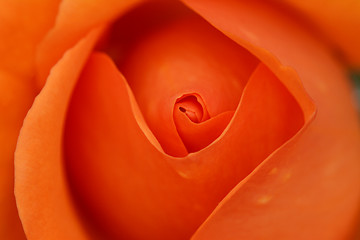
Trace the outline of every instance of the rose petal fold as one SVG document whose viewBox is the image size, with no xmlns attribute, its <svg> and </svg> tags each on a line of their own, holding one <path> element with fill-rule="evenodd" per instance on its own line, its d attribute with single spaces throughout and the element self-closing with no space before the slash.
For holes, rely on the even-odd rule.
<svg viewBox="0 0 360 240">
<path fill-rule="evenodd" d="M 119 67 L 128 81 L 146 121 L 166 153 L 173 156 L 180 157 L 186 156 L 188 153 L 177 132 L 173 119 L 173 110 L 177 99 L 184 95 L 195 93 L 201 97 L 210 116 L 215 116 L 223 112 L 236 110 L 243 89 L 248 79 L 258 63 L 257 59 L 199 17 L 190 15 L 172 22 L 148 34 L 134 47 L 123 65 Z"/>
<path fill-rule="evenodd" d="M 137 105 L 125 80 L 110 58 L 102 53 L 94 53 L 85 67 L 74 92 L 69 109 L 65 131 L 64 148 L 69 179 L 80 208 L 93 220 L 95 226 L 100 227 L 107 238 L 142 239 L 187 239 L 205 219 L 224 196 L 260 162 L 273 151 L 295 134 L 304 125 L 304 114 L 299 105 L 283 84 L 263 64 L 258 67 L 247 84 L 238 108 L 232 121 L 221 137 L 205 148 L 184 158 L 173 158 L 157 148 L 142 129 L 145 123 L 136 115 L 141 112 L 133 110 Z"/>
<path fill-rule="evenodd" d="M 26 239 L 21 225 L 16 207 L 14 195 L 14 153 L 17 139 L 22 123 L 27 111 L 31 105 L 36 93 L 33 77 L 35 73 L 34 67 L 36 47 L 38 43 L 43 37 L 54 21 L 59 1 L 43 1 L 39 0 L 29 1 L 0 1 L 0 81 L 0 144 L 1 148 L 0 155 L 0 239 Z"/>
<path fill-rule="evenodd" d="M 77 42 L 94 28 L 105 24 L 109 24 L 116 18 L 135 5 L 143 0 L 115 0 L 107 1 L 106 4 L 100 1 L 90 0 L 63 0 L 61 3 L 54 27 L 49 32 L 39 46 L 37 54 L 37 80 L 39 88 L 42 87 L 47 77 L 52 66 L 59 60 L 66 50 L 74 46 Z"/>
<path fill-rule="evenodd" d="M 348 239 L 352 233 L 358 213 L 360 194 L 359 184 L 360 180 L 360 138 L 359 123 L 346 74 L 339 63 L 331 56 L 323 44 L 309 35 L 302 25 L 285 12 L 268 3 L 259 1 L 241 1 L 229 0 L 213 2 L 201 0 L 185 2 L 217 28 L 253 53 L 270 68 L 297 98 L 298 93 L 292 91 L 289 85 L 296 84 L 296 71 L 317 108 L 317 114 L 313 122 L 281 148 L 264 161 L 256 170 L 237 186 L 233 190 L 219 205 L 194 236 L 193 239 L 273 239 L 307 239 L 309 235 L 317 239 Z M 303 105 L 304 101 L 298 100 L 299 104 Z M 306 112 L 312 108 L 303 108 Z"/>
<path fill-rule="evenodd" d="M 205 147 L 215 140 L 218 136 L 219 137 L 230 121 L 235 111 L 228 111 L 220 114 L 212 118 L 200 123 L 194 123 L 185 113 L 178 109 L 174 109 L 174 121 L 178 132 L 188 151 L 189 152 L 195 152 Z"/>
<path fill-rule="evenodd" d="M 69 50 L 53 69 L 44 88 L 37 97 L 25 120 L 19 137 L 15 155 L 15 195 L 19 213 L 27 239 L 89 239 L 89 230 L 83 224 L 73 203 L 68 187 L 64 166 L 62 148 L 64 118 L 72 89 L 89 54 L 102 31 L 101 29 L 95 29 L 73 48 Z"/>
</svg>

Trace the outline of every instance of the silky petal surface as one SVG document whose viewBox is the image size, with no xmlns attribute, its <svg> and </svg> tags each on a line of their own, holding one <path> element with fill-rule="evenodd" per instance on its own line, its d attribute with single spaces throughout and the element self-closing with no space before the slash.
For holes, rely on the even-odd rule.
<svg viewBox="0 0 360 240">
<path fill-rule="evenodd" d="M 360 19 L 359 15 L 360 9 L 360 2 L 356 0 L 341 0 L 337 1 L 309 0 L 300 1 L 294 0 L 279 0 L 277 1 L 296 10 L 317 27 L 318 31 L 324 34 L 333 45 L 337 48 L 338 54 L 342 54 L 354 67 L 360 68 L 360 48 L 359 44 L 360 40 Z"/>
<path fill-rule="evenodd" d="M 311 37 L 292 17 L 268 4 L 258 1 L 238 1 L 228 0 L 220 2 L 197 1 L 184 1 L 216 27 L 262 60 L 286 84 L 292 81 L 280 73 L 296 71 L 317 108 L 317 115 L 311 124 L 263 162 L 258 168 L 235 188 L 219 205 L 194 236 L 193 239 L 232 239 L 236 238 L 255 239 L 271 238 L 278 239 L 307 239 L 309 235 L 317 239 L 347 239 L 353 230 L 358 213 L 360 193 L 359 189 L 360 173 L 359 123 L 346 74 L 339 63 L 334 60 L 322 43 Z"/>
<path fill-rule="evenodd" d="M 202 150 L 182 158 L 174 158 L 157 149 L 141 128 L 144 122 L 139 123 L 136 115 L 141 112 L 133 110 L 137 106 L 125 79 L 108 56 L 101 53 L 95 53 L 89 60 L 74 92 L 70 106 L 66 126 L 64 143 L 68 173 L 73 192 L 81 208 L 94 222 L 95 226 L 101 227 L 108 238 L 165 239 L 180 239 L 189 238 L 231 188 L 247 175 L 268 155 L 297 132 L 304 125 L 304 114 L 295 99 L 287 89 L 266 66 L 260 65 L 253 74 L 246 87 L 239 105 L 231 123 L 220 138 Z"/>
<path fill-rule="evenodd" d="M 37 54 L 37 69 L 38 73 L 37 78 L 38 86 L 42 87 L 51 68 L 61 57 L 67 49 L 73 46 L 93 28 L 105 24 L 109 24 L 117 17 L 118 17 L 133 6 L 142 0 L 116 0 L 106 1 L 106 4 L 100 1 L 94 0 L 63 0 L 61 3 L 54 27 L 51 30 L 46 36 L 39 46 Z"/>
<path fill-rule="evenodd" d="M 77 210 L 74 206 L 68 187 L 64 166 L 62 148 L 63 125 L 69 97 L 82 68 L 100 33 L 100 29 L 95 29 L 77 44 L 74 48 L 70 49 L 53 69 L 44 88 L 37 97 L 24 122 L 19 138 L 15 156 L 15 194 L 20 217 L 24 228 L 27 239 L 89 239 L 88 232 L 81 221 Z"/>
<path fill-rule="evenodd" d="M 17 139 L 22 123 L 27 111 L 31 105 L 36 93 L 33 78 L 36 46 L 53 23 L 57 11 L 58 1 L 16 1 L 18 0 L 10 1 L 4 0 L 0 2 L 0 77 L 0 144 L 1 148 L 0 155 L 0 239 L 24 239 L 25 237 L 18 215 L 15 203 L 14 192 L 14 153 Z"/>
</svg>

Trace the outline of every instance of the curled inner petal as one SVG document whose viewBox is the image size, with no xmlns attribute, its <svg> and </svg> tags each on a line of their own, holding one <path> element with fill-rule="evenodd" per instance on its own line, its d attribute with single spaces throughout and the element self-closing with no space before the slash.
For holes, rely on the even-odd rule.
<svg viewBox="0 0 360 240">
<path fill-rule="evenodd" d="M 192 95 L 185 95 L 178 99 L 174 107 L 174 111 L 173 116 L 177 131 L 186 148 L 189 153 L 198 151 L 205 147 L 219 137 L 231 119 L 235 111 L 227 111 L 211 118 L 201 97 L 196 94 Z"/>
<path fill-rule="evenodd" d="M 206 146 L 217 138 L 228 122 L 222 122 L 220 130 L 202 129 L 206 126 L 213 125 L 208 123 L 201 126 L 201 132 L 209 132 L 206 134 L 199 134 L 196 139 L 204 138 L 203 143 L 195 147 L 189 147 L 184 137 L 189 139 L 190 134 L 185 134 L 191 127 L 185 128 L 180 116 L 176 119 L 177 113 L 184 115 L 191 123 L 198 124 L 212 117 L 228 111 L 234 111 L 238 104 L 244 87 L 258 63 L 257 59 L 238 45 L 200 18 L 191 14 L 170 22 L 165 26 L 154 29 L 140 40 L 128 51 L 125 63 L 118 62 L 119 67 L 126 77 L 147 123 L 165 152 L 170 155 L 177 157 L 184 157 L 190 152 L 196 151 Z M 216 134 L 210 134 L 213 130 Z M 204 137 L 208 134 L 212 137 Z"/>
<path fill-rule="evenodd" d="M 209 115 L 205 106 L 200 96 L 196 95 L 185 95 L 177 100 L 175 106 L 175 111 L 179 110 L 180 111 L 184 113 L 192 122 L 197 123 L 203 122 L 209 118 Z"/>
</svg>

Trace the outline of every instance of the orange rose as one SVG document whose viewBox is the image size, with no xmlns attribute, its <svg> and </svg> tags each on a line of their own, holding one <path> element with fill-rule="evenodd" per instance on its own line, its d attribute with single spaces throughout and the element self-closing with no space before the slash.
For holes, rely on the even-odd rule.
<svg viewBox="0 0 360 240">
<path fill-rule="evenodd" d="M 347 1 L 332 2 L 319 11 L 320 1 L 249 1 L 229 0 L 215 1 L 193 0 L 154 2 L 136 0 L 99 2 L 84 0 L 42 1 L 0 1 L 1 58 L 0 62 L 1 104 L 3 114 L 1 125 L 2 153 L 0 239 L 61 239 L 206 239 L 350 239 L 354 237 L 359 219 L 360 195 L 360 128 L 346 73 L 345 63 L 360 68 L 360 35 L 356 30 L 360 23 L 358 15 L 360 4 Z"/>
</svg>

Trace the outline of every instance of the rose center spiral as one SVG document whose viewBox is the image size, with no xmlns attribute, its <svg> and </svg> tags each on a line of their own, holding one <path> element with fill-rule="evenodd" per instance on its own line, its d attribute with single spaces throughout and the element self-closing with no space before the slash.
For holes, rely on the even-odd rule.
<svg viewBox="0 0 360 240">
<path fill-rule="evenodd" d="M 176 101 L 175 108 L 184 114 L 194 123 L 199 123 L 205 121 L 209 119 L 209 115 L 205 106 L 200 96 L 193 94 L 195 95 L 186 95 L 180 98 Z"/>
</svg>

